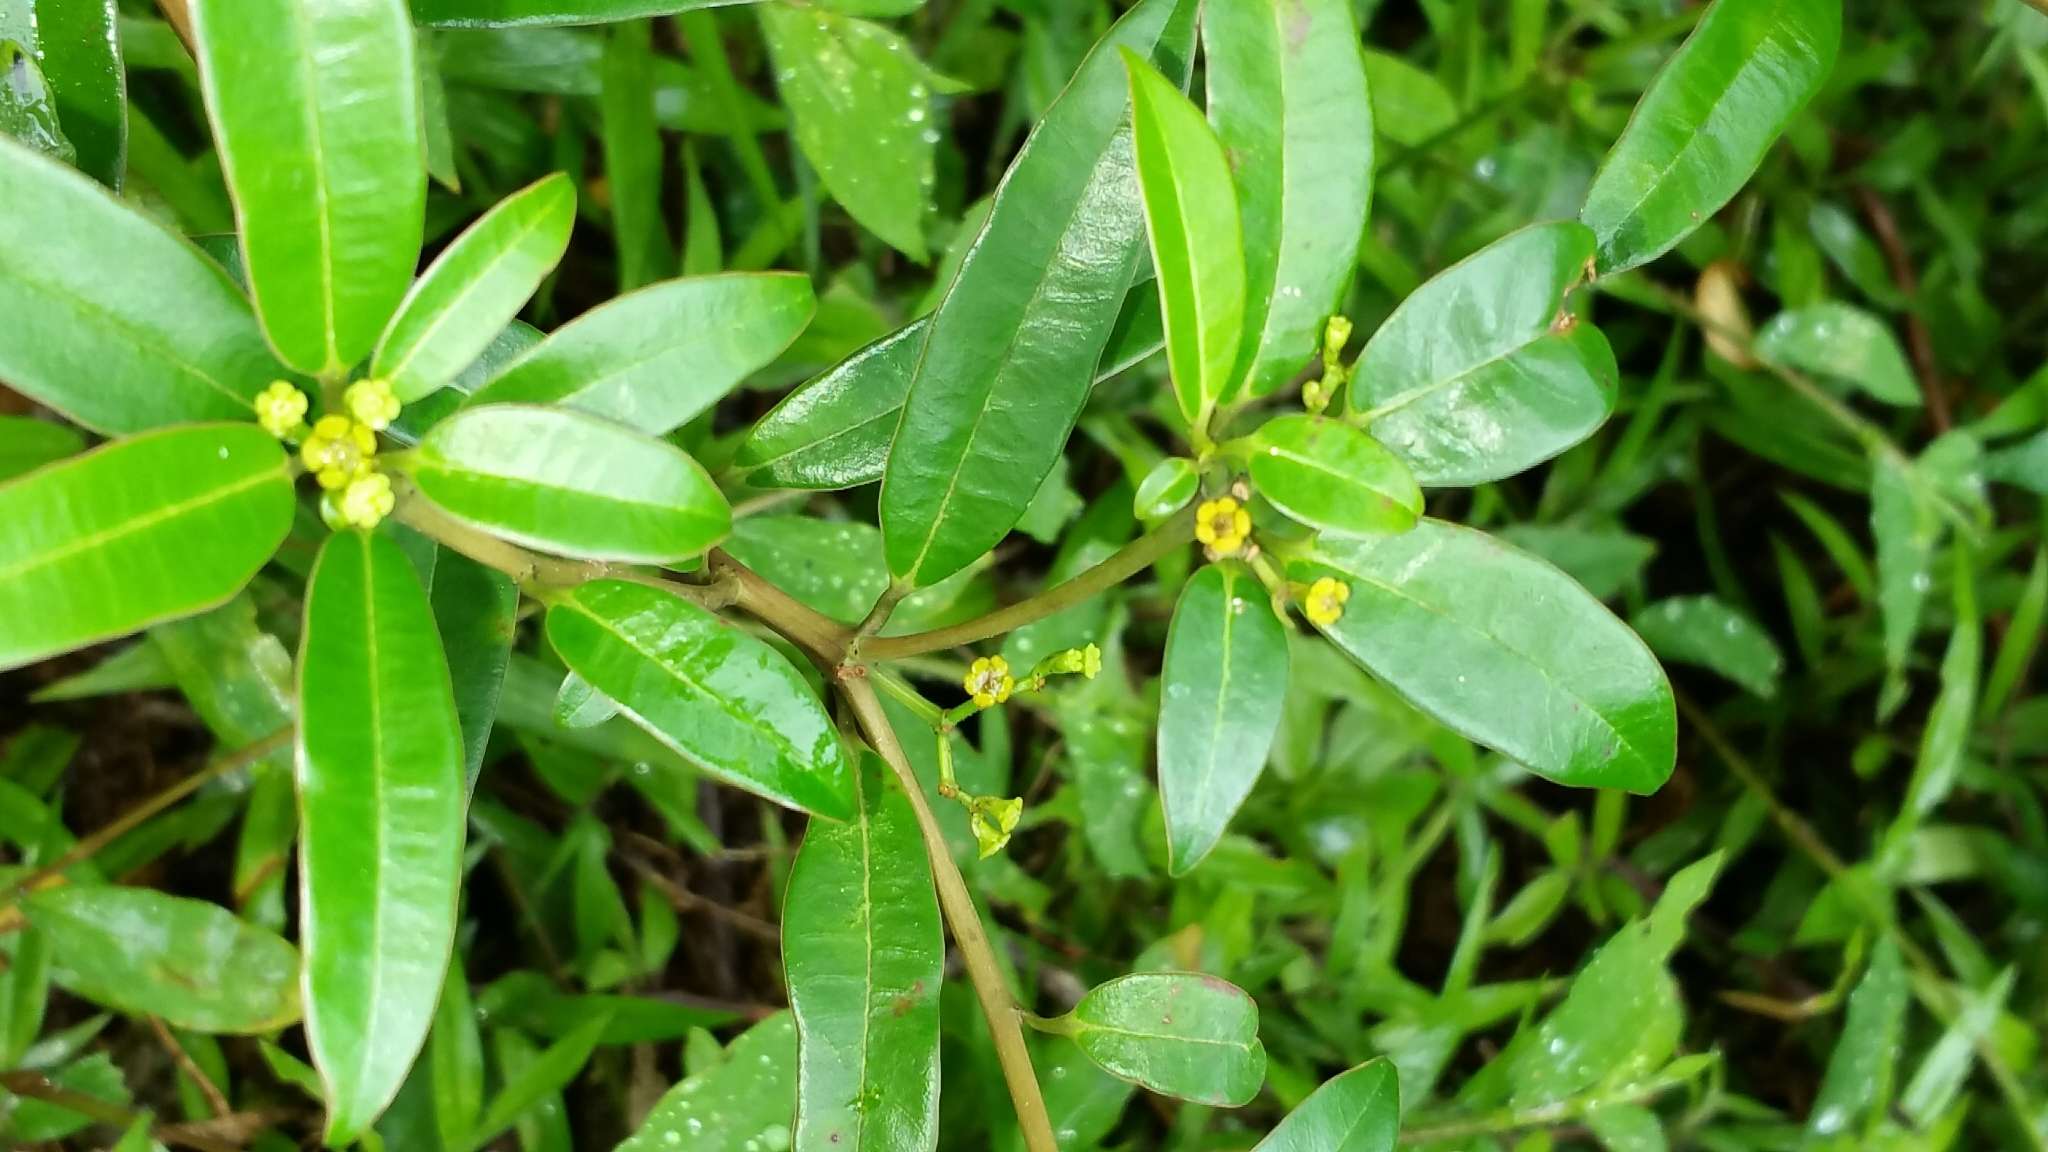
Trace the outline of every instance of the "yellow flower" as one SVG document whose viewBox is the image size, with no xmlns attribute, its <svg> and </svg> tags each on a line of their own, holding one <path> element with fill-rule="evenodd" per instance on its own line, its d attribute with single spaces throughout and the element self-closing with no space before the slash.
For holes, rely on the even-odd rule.
<svg viewBox="0 0 2048 1152">
<path fill-rule="evenodd" d="M 1091 641 L 1081 650 L 1082 660 L 1081 672 L 1085 679 L 1092 680 L 1100 673 L 1102 666 L 1101 649 Z"/>
<path fill-rule="evenodd" d="M 978 707 L 986 708 L 1008 701 L 1015 687 L 1015 682 L 1006 660 L 1001 655 L 976 659 L 963 681 L 963 687 Z"/>
<path fill-rule="evenodd" d="M 388 381 L 380 379 L 365 379 L 350 385 L 344 394 L 344 402 L 350 413 L 357 421 L 374 431 L 384 431 L 400 413 L 401 406 Z"/>
<path fill-rule="evenodd" d="M 347 525 L 366 529 L 373 528 L 392 512 L 395 505 L 395 498 L 389 477 L 381 474 L 374 473 L 358 478 L 349 483 L 338 501 L 338 516 Z"/>
<path fill-rule="evenodd" d="M 1021 798 L 976 797 L 968 802 L 971 828 L 979 846 L 979 856 L 985 860 L 998 852 L 1008 843 L 1019 821 L 1023 805 Z"/>
<path fill-rule="evenodd" d="M 375 432 L 367 426 L 340 415 L 327 415 L 316 422 L 300 450 L 301 462 L 315 477 L 321 487 L 330 491 L 344 488 L 353 480 L 369 474 L 377 446 Z"/>
<path fill-rule="evenodd" d="M 1352 592 L 1347 584 L 1330 577 L 1321 577 L 1314 581 L 1309 590 L 1304 603 L 1304 611 L 1310 622 L 1320 627 L 1330 627 L 1340 620 Z"/>
<path fill-rule="evenodd" d="M 1213 557 L 1223 558 L 1237 555 L 1242 552 L 1251 530 L 1251 519 L 1248 511 L 1234 497 L 1224 496 L 1204 503 L 1198 506 L 1195 529 L 1197 538 L 1208 550 Z"/>
<path fill-rule="evenodd" d="M 287 381 L 277 380 L 266 387 L 256 398 L 254 404 L 259 423 L 266 431 L 280 439 L 292 439 L 304 429 L 303 421 L 310 404 L 305 394 Z"/>
</svg>

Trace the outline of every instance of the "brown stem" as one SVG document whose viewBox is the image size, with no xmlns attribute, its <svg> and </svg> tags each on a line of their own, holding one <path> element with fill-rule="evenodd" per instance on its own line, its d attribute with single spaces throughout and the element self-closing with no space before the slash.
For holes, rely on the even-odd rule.
<svg viewBox="0 0 2048 1152">
<path fill-rule="evenodd" d="M 33 1071 L 0 1072 L 0 1087 L 17 1095 L 42 1101 L 100 1123 L 122 1128 L 132 1127 L 143 1115 L 111 1102 L 61 1086 Z M 216 1138 L 196 1130 L 194 1125 L 156 1127 L 152 1133 L 163 1142 L 206 1152 L 236 1152 L 239 1144 Z"/>
<path fill-rule="evenodd" d="M 709 566 L 715 575 L 735 581 L 735 606 L 768 624 L 828 666 L 840 662 L 851 634 L 845 627 L 797 601 L 779 588 L 725 553 L 713 553 Z"/>
<path fill-rule="evenodd" d="M 231 1112 L 231 1106 L 219 1088 L 181 1045 L 165 1024 L 155 1015 L 145 1017 L 162 1047 L 205 1098 L 212 1117 L 217 1119 Z"/>
<path fill-rule="evenodd" d="M 1864 186 L 1857 190 L 1876 237 L 1885 254 L 1894 280 L 1907 299 L 1906 319 L 1909 347 L 1934 431 L 1939 435 L 1952 427 L 1952 416 L 1945 385 L 1936 360 L 1929 329 L 1919 309 L 1917 276 L 1894 217 L 1885 201 L 1874 189 Z"/>
</svg>

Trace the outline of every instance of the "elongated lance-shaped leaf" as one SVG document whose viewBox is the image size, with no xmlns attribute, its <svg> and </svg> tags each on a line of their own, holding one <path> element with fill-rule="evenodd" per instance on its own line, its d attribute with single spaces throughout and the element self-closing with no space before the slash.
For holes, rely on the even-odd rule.
<svg viewBox="0 0 2048 1152">
<path fill-rule="evenodd" d="M 1266 1055 L 1258 1036 L 1258 1008 L 1246 993 L 1218 977 L 1188 972 L 1143 972 L 1121 977 L 1091 989 L 1060 1024 L 1096 1064 L 1114 1075 L 1161 1094 L 1200 1103 L 1237 1108 L 1253 1100 L 1265 1080 Z"/>
<path fill-rule="evenodd" d="M 120 189 L 125 168 L 127 136 L 127 90 L 120 49 L 116 0 L 46 0 L 33 6 L 39 59 L 57 106 L 65 134 L 77 152 L 78 167 L 109 188 Z"/>
<path fill-rule="evenodd" d="M 499 203 L 456 238 L 421 275 L 387 325 L 373 357 L 371 375 L 388 380 L 401 401 L 410 402 L 443 387 L 477 359 L 507 323 L 511 322 L 563 256 L 575 218 L 575 185 L 566 175 L 558 173 L 542 179 Z"/>
<path fill-rule="evenodd" d="M 944 943 L 929 864 L 910 802 L 872 752 L 862 755 L 858 817 L 844 824 L 813 820 L 791 870 L 783 917 L 785 963 L 791 1004 L 799 1032 L 798 1107 L 795 1146 L 860 1152 L 929 1152 L 937 1142 L 939 1091 L 939 990 L 944 974 Z"/>
<path fill-rule="evenodd" d="M 1276 732 L 1287 687 L 1289 661 L 1286 629 L 1263 586 L 1249 570 L 1233 562 L 1201 568 L 1183 589 L 1175 609 L 1165 654 L 1157 741 L 1159 781 L 1167 829 L 1168 869 L 1179 876 L 1194 868 L 1215 845 L 1262 772 Z"/>
<path fill-rule="evenodd" d="M 1340 535 L 1380 535 L 1404 531 L 1413 526 L 1423 509 L 1423 496 L 1411 472 L 1394 454 L 1363 430 L 1337 420 L 1295 413 L 1269 420 L 1250 438 L 1248 469 L 1258 494 L 1292 519 L 1315 528 Z"/>
<path fill-rule="evenodd" d="M 453 943 L 464 825 L 463 743 L 446 662 L 421 580 L 404 552 L 387 536 L 347 531 L 327 540 L 309 582 L 300 654 L 297 765 L 301 813 L 300 904 L 307 1042 L 325 1086 L 328 1143 L 345 1145 L 374 1121 L 401 1087 L 431 1024 Z"/>
<path fill-rule="evenodd" d="M 1392 1063 L 1381 1058 L 1358 1066 L 1322 1084 L 1257 1145 L 1253 1152 L 1392 1152 L 1397 1147 L 1401 1118 L 1398 1077 Z"/>
<path fill-rule="evenodd" d="M 1021 516 L 1063 450 L 1135 267 L 1143 227 L 1126 115 L 1127 89 L 1118 47 L 1142 51 L 1171 78 L 1184 82 L 1190 63 L 1194 5 L 1184 0 L 1145 0 L 1122 18 L 1095 48 L 1031 135 L 1005 177 L 988 219 L 933 318 L 891 447 L 879 509 L 890 569 L 896 579 L 921 588 L 959 571 L 999 542 Z"/>
<path fill-rule="evenodd" d="M 708 1068 L 692 1068 L 692 1074 L 665 1093 L 640 1128 L 614 1152 L 665 1152 L 686 1147 L 691 1152 L 741 1152 L 751 1140 L 759 1150 L 762 1133 L 779 1129 L 786 1138 L 795 1097 L 796 1033 L 790 1013 L 783 1012 L 763 1020 L 738 1037 Z"/>
<path fill-rule="evenodd" d="M 1781 131 L 1832 71 L 1841 35 L 1841 0 L 1717 0 L 1651 84 L 1593 182 L 1580 218 L 1598 235 L 1598 272 L 1607 275 L 1640 265 L 1668 251 L 1721 208 L 1746 184 Z"/>
<path fill-rule="evenodd" d="M 339 375 L 367 354 L 411 281 L 421 245 L 425 189 L 414 32 L 403 0 L 193 0 L 191 11 L 194 46 L 224 174 L 234 197 L 247 280 L 271 344 L 286 363 L 308 374 Z"/>
<path fill-rule="evenodd" d="M 413 15 L 420 23 L 456 27 L 511 27 L 557 25 L 583 25 L 624 21 L 747 2 L 743 0 L 412 0 Z"/>
<path fill-rule="evenodd" d="M 1206 0 L 1202 9 L 1208 113 L 1229 156 L 1242 218 L 1246 295 L 1244 335 L 1233 377 L 1255 396 L 1269 394 L 1292 379 L 1315 355 L 1325 319 L 1339 310 L 1354 267 L 1369 208 L 1372 181 L 1374 124 L 1358 34 L 1348 0 Z"/>
<path fill-rule="evenodd" d="M 0 635 L 0 670 L 219 606 L 241 589 L 271 556 L 292 525 L 294 502 L 288 463 L 276 440 L 253 425 L 192 425 L 136 436 L 47 466 L 0 487 Z"/>
<path fill-rule="evenodd" d="M 1807 1131 L 1817 1137 L 1834 1137 L 1856 1125 L 1873 1105 L 1883 1106 L 1891 1094 L 1901 1035 L 1910 999 L 1910 983 L 1895 939 L 1888 934 L 1881 936 L 1872 952 L 1869 967 L 1849 999 L 1845 1021 L 1808 1116 Z"/>
<path fill-rule="evenodd" d="M 217 265 L 77 172 L 0 133 L 0 315 L 7 318 L 8 337 L 0 343 L 0 381 L 86 427 L 108 435 L 135 433 L 179 422 L 247 418 L 254 395 L 280 373 L 245 298 Z"/>
</svg>

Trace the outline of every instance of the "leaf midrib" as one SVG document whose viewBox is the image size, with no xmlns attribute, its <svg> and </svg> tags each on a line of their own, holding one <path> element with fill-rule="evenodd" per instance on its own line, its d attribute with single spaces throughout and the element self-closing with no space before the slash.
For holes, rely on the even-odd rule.
<svg viewBox="0 0 2048 1152">
<path fill-rule="evenodd" d="M 117 526 L 75 537 L 59 547 L 31 556 L 27 561 L 7 567 L 0 567 L 0 580 L 10 580 L 89 550 L 96 549 L 164 522 L 233 497 L 280 478 L 278 471 L 257 473 L 231 484 L 211 489 L 200 495 L 164 505 L 122 522 Z"/>
</svg>

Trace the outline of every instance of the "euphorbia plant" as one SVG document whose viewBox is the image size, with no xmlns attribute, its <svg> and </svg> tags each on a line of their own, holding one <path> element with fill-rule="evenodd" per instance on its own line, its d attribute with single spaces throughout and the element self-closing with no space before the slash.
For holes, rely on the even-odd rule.
<svg viewBox="0 0 2048 1152">
<path fill-rule="evenodd" d="M 271 562 L 305 577 L 292 740 L 297 814 L 297 952 L 273 930 L 187 900 L 97 908 L 67 858 L 17 881 L 25 918 L 73 941 L 118 915 L 156 917 L 208 938 L 243 1010 L 153 999 L 146 974 L 73 976 L 80 994 L 196 1030 L 272 1034 L 302 1016 L 332 1145 L 364 1138 L 404 1082 L 434 1022 L 457 931 L 465 819 L 523 608 L 563 666 L 562 717 L 623 716 L 706 775 L 811 817 L 790 876 L 782 940 L 798 1047 L 798 1148 L 931 1149 L 937 1140 L 942 918 L 980 1001 L 1027 1149 L 1056 1147 L 1023 1028 L 1069 1036 L 1101 1068 L 1164 1094 L 1226 1107 L 1248 1103 L 1266 1080 L 1255 1005 L 1241 990 L 1188 972 L 1143 971 L 1101 984 L 1053 1020 L 1021 1013 L 940 816 L 957 804 L 983 857 L 1001 852 L 1025 815 L 1021 797 L 975 794 L 952 769 L 961 725 L 1105 668 L 1087 605 L 1148 569 L 1180 582 L 1162 669 L 1156 756 L 1169 872 L 1198 869 L 1259 777 L 1280 722 L 1295 638 L 1312 631 L 1442 724 L 1561 784 L 1651 792 L 1673 769 L 1672 694 L 1648 648 L 1570 577 L 1499 540 L 1425 514 L 1425 493 L 1513 476 L 1581 442 L 1615 409 L 1618 371 L 1580 289 L 1661 255 L 1731 198 L 1831 63 L 1840 17 L 1832 4 L 1720 0 L 1651 89 L 1593 185 L 1580 218 L 1524 227 L 1426 282 L 1350 355 L 1352 323 L 1340 313 L 1372 195 L 1372 108 L 1347 0 L 1140 0 L 1098 43 L 1020 150 L 935 309 L 794 391 L 707 471 L 673 437 L 798 339 L 814 311 L 810 282 L 788 272 L 711 275 L 650 282 L 542 336 L 515 319 L 564 253 L 576 215 L 575 184 L 553 175 L 493 206 L 418 271 L 426 180 L 412 19 L 400 0 L 196 0 L 189 30 L 238 224 L 235 275 L 56 160 L 0 142 L 0 379 L 107 442 L 0 487 L 0 665 L 9 668 L 223 605 Z M 1146 530 L 1037 596 L 930 629 L 891 627 L 900 606 L 982 562 L 1020 522 L 1056 465 L 1096 383 L 1163 348 L 1168 372 L 1133 511 Z M 850 530 L 875 563 L 855 610 L 727 544 L 739 497 L 879 484 L 878 527 Z M 1391 1070 L 1375 1063 L 1332 1079 L 1267 1140 L 1272 1152 L 1390 1147 L 1397 1121 Z M 462 23 L 585 17 L 591 13 L 437 0 L 422 15 Z M 931 654 L 967 650 L 971 663 L 936 703 L 913 680 Z M 699 1120 L 680 1089 L 650 1118 L 644 1146 Z M 811 16 L 776 7 L 769 28 L 786 49 Z M 1030 631 L 1031 663 L 976 646 Z M 463 1131 L 478 1146 L 511 1121 L 492 1109 Z M 919 779 L 907 743 L 932 749 L 935 774 Z M 223 761 L 223 772 L 273 751 L 274 739 Z M 1201 43 L 1206 109 L 1188 98 Z M 560 1044 L 595 1045 L 602 1021 Z"/>
</svg>

